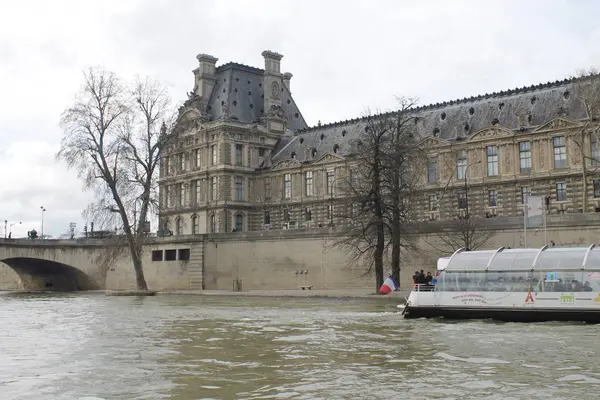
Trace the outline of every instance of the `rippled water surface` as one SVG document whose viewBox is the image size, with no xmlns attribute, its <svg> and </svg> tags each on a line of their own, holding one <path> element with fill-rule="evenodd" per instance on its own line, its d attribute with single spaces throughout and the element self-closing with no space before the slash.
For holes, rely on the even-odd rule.
<svg viewBox="0 0 600 400">
<path fill-rule="evenodd" d="M 391 301 L 380 301 L 313 299 L 259 299 L 224 297 L 166 296 L 139 298 L 92 295 L 30 295 L 2 294 L 0 298 L 0 399 L 397 399 L 596 399 L 600 390 L 600 326 L 562 323 L 524 324 L 481 322 L 446 322 L 431 320 L 404 321 Z"/>
</svg>

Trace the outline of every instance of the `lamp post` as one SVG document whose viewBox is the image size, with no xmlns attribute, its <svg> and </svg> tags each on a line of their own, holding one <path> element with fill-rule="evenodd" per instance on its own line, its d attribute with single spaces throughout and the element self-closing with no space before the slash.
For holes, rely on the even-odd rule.
<svg viewBox="0 0 600 400">
<path fill-rule="evenodd" d="M 481 164 L 482 160 L 480 160 L 466 166 L 465 170 L 464 179 L 465 200 L 465 217 L 469 219 L 469 212 L 468 191 L 468 170 L 472 165 Z"/>
<path fill-rule="evenodd" d="M 7 226 L 8 222 L 5 218 L 4 224 L 5 222 L 4 231 L 4 237 L 6 240 L 7 236 Z"/>
<path fill-rule="evenodd" d="M 41 211 L 41 237 L 40 237 L 43 241 L 44 235 L 44 212 L 47 210 L 42 206 L 40 207 Z"/>
<path fill-rule="evenodd" d="M 17 224 L 21 224 L 23 222 L 15 222 L 11 224 L 10 223 L 9 236 L 10 237 L 12 237 L 12 227 Z"/>
</svg>

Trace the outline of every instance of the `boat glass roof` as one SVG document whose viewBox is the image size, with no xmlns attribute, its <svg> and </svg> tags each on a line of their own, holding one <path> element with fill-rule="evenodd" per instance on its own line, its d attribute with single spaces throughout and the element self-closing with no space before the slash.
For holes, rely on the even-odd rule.
<svg viewBox="0 0 600 400">
<path fill-rule="evenodd" d="M 522 271 L 535 269 L 544 271 L 565 270 L 580 270 L 585 262 L 585 269 L 600 271 L 600 248 L 595 247 L 590 250 L 590 246 L 584 247 L 541 248 L 511 249 L 505 249 L 473 251 L 462 251 L 453 255 L 445 270 L 449 272 L 468 271 Z"/>
</svg>

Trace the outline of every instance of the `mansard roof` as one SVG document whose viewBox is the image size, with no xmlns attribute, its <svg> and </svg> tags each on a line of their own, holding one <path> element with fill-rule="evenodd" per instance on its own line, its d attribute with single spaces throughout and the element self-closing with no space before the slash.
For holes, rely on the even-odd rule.
<svg viewBox="0 0 600 400">
<path fill-rule="evenodd" d="M 211 115 L 211 120 L 217 120 L 228 114 L 229 118 L 233 118 L 245 123 L 258 123 L 264 111 L 264 91 L 263 82 L 264 70 L 257 68 L 230 62 L 216 68 L 216 82 L 210 97 L 207 108 Z M 282 85 L 282 105 L 288 128 L 294 132 L 308 127 L 289 90 L 286 85 Z"/>
<path fill-rule="evenodd" d="M 569 79 L 473 97 L 419 107 L 413 110 L 414 120 L 419 137 L 435 136 L 445 140 L 464 140 L 477 131 L 496 124 L 513 130 L 523 129 L 522 122 L 527 127 L 538 126 L 561 114 L 572 121 L 587 118 L 585 109 L 575 93 L 574 82 L 587 79 L 598 79 L 598 74 L 589 77 Z M 318 158 L 328 152 L 333 152 L 335 145 L 338 153 L 343 155 L 351 152 L 352 140 L 358 138 L 366 123 L 365 117 L 317 126 L 298 131 L 292 140 L 272 156 L 272 163 L 291 157 L 293 152 L 300 162 Z M 316 153 L 307 156 L 306 149 L 317 149 Z M 392 113 L 380 114 L 384 117 Z"/>
</svg>

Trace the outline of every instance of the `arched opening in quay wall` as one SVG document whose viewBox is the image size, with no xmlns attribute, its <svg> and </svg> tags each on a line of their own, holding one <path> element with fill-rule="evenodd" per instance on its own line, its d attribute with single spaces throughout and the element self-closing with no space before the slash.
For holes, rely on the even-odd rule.
<svg viewBox="0 0 600 400">
<path fill-rule="evenodd" d="M 97 290 L 102 288 L 96 282 L 83 272 L 76 268 L 62 263 L 47 260 L 32 258 L 7 258 L 0 261 L 10 267 L 20 278 L 23 290 L 38 291 L 54 291 L 65 292 L 74 291 Z"/>
</svg>

